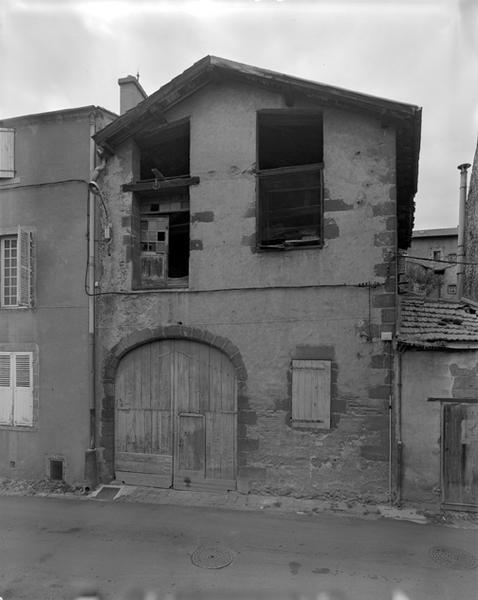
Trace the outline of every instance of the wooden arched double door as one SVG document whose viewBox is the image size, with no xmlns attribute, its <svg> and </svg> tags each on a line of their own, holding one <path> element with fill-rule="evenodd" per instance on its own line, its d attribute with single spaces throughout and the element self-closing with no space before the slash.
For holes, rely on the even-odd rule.
<svg viewBox="0 0 478 600">
<path fill-rule="evenodd" d="M 115 381 L 115 478 L 128 484 L 181 489 L 235 489 L 236 451 L 236 380 L 235 369 L 227 356 L 216 348 L 190 340 L 161 340 L 138 347 L 126 354 L 120 361 Z"/>
</svg>

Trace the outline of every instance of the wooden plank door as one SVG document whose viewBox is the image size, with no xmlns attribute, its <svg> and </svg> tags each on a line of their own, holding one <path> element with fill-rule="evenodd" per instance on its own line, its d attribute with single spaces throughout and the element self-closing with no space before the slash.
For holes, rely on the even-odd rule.
<svg viewBox="0 0 478 600">
<path fill-rule="evenodd" d="M 197 489 L 214 490 L 235 489 L 236 423 L 236 380 L 234 368 L 228 357 L 216 349 L 196 342 L 177 340 L 174 347 L 174 401 L 176 420 L 176 436 L 174 468 L 174 487 L 178 489 Z"/>
<path fill-rule="evenodd" d="M 444 505 L 456 508 L 469 509 L 478 509 L 478 405 L 473 403 L 444 403 L 442 417 L 443 427 L 442 454 L 442 497 Z"/>
<path fill-rule="evenodd" d="M 145 345 L 131 351 L 120 362 L 116 379 L 115 438 L 115 473 L 117 479 L 133 485 L 146 485 L 158 487 L 172 487 L 172 414 L 171 410 L 172 390 L 172 359 L 171 342 L 164 341 Z"/>
</svg>

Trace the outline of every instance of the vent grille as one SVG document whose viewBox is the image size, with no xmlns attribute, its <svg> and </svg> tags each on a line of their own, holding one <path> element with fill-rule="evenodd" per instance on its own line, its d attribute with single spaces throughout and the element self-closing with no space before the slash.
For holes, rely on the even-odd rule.
<svg viewBox="0 0 478 600">
<path fill-rule="evenodd" d="M 64 461 L 55 459 L 50 459 L 49 463 L 50 467 L 50 479 L 54 481 L 63 481 L 64 477 L 63 471 Z"/>
</svg>

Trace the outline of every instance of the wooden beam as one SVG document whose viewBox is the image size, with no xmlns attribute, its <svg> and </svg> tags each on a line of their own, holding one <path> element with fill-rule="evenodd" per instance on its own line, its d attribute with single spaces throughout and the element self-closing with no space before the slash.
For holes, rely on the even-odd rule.
<svg viewBox="0 0 478 600">
<path fill-rule="evenodd" d="M 163 180 L 145 180 L 134 183 L 122 184 L 122 191 L 127 192 L 132 192 L 151 191 L 172 189 L 173 188 L 188 187 L 192 185 L 196 185 L 200 183 L 200 179 L 197 175 L 193 177 L 181 177 Z"/>
</svg>

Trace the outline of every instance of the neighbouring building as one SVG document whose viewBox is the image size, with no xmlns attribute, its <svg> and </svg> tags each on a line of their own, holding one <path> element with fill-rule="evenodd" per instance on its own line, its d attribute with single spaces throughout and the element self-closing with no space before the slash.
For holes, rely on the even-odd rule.
<svg viewBox="0 0 478 600">
<path fill-rule="evenodd" d="M 396 500 L 457 510 L 478 510 L 478 304 L 476 296 L 476 263 L 478 256 L 478 239 L 476 235 L 478 197 L 476 184 L 477 160 L 475 156 L 469 192 L 464 205 L 464 281 L 462 297 L 457 296 L 455 302 L 413 297 L 406 295 L 401 297 L 397 339 L 394 429 Z M 436 245 L 437 249 L 448 252 L 454 247 L 447 247 Z M 463 185 L 463 194 L 466 187 L 466 175 Z M 431 245 L 427 251 L 434 251 Z"/>
<path fill-rule="evenodd" d="M 409 257 L 419 257 L 406 259 L 406 268 L 410 289 L 415 293 L 431 299 L 440 299 L 456 301 L 457 293 L 457 268 L 456 263 L 457 255 L 458 232 L 456 227 L 452 228 L 447 228 L 420 230 L 413 230 L 411 245 L 408 251 Z"/>
<path fill-rule="evenodd" d="M 390 495 L 391 404 L 393 393 L 392 339 L 397 319 L 397 251 L 410 247 L 418 166 L 421 113 L 420 108 L 207 56 L 145 99 L 132 76 L 119 81 L 128 92 L 124 114 L 94 136 L 108 159 L 97 181 L 111 221 L 111 239 L 100 247 L 97 295 L 97 438 L 102 479 L 184 489 L 235 489 L 251 492 L 383 500 Z"/>
<path fill-rule="evenodd" d="M 478 510 L 478 308 L 467 304 L 406 298 L 401 301 L 401 315 L 398 335 L 396 403 L 395 436 L 397 444 L 397 500 L 459 510 Z"/>
<path fill-rule="evenodd" d="M 92 345 L 89 339 L 90 304 L 85 289 L 88 252 L 88 183 L 95 164 L 95 148 L 91 136 L 116 116 L 94 105 L 78 108 L 0 120 L 0 477 L 15 479 L 45 479 L 64 480 L 70 483 L 83 482 L 85 477 L 85 454 L 93 445 L 90 428 L 90 414 L 94 408 L 92 397 Z"/>
</svg>

